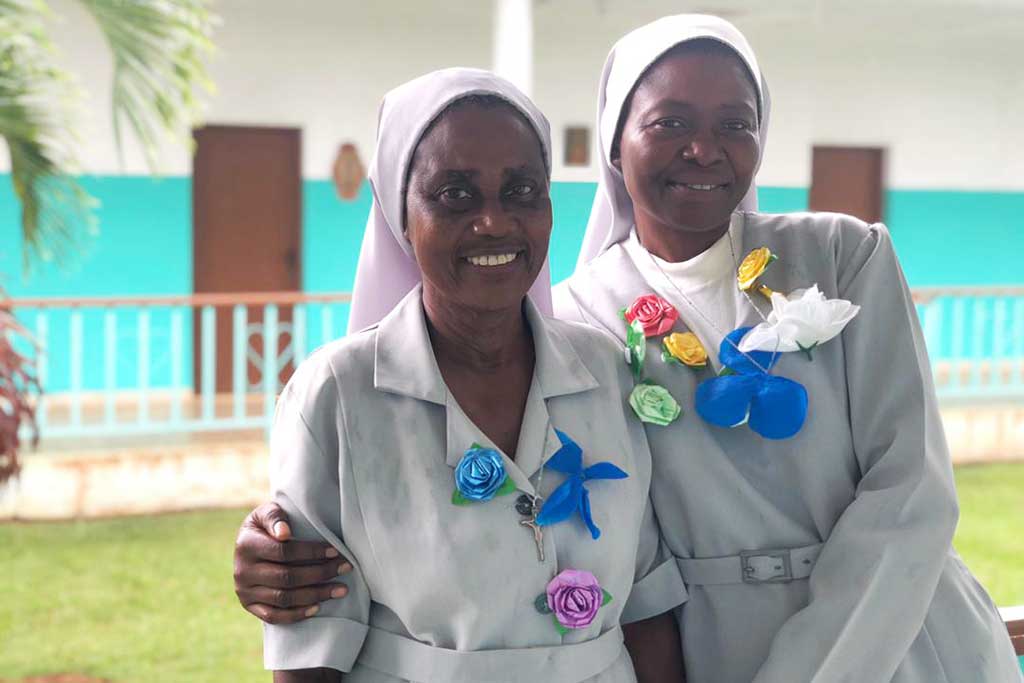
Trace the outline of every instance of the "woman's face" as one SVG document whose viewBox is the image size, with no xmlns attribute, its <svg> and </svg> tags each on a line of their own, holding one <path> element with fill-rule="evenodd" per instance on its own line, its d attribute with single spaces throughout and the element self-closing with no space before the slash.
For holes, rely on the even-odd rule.
<svg viewBox="0 0 1024 683">
<path fill-rule="evenodd" d="M 519 305 L 539 273 L 546 258 L 552 222 L 547 174 L 538 138 L 531 126 L 509 107 L 466 104 L 450 109 L 436 122 L 418 144 L 412 159 L 406 197 L 406 231 L 421 269 L 425 291 L 443 297 L 443 302 L 488 312 Z"/>
<path fill-rule="evenodd" d="M 649 69 L 634 91 L 621 132 L 618 157 L 612 160 L 623 173 L 627 190 L 632 199 L 637 220 L 679 231 L 708 232 L 725 226 L 750 186 L 759 156 L 757 95 L 748 73 L 738 56 L 723 50 L 700 51 L 684 47 L 667 53 Z"/>
</svg>

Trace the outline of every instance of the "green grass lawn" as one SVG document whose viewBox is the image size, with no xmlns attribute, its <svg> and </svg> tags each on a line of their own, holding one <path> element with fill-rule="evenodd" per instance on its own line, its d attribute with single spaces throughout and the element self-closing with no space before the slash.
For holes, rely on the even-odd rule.
<svg viewBox="0 0 1024 683">
<path fill-rule="evenodd" d="M 271 680 L 262 668 L 261 629 L 257 621 L 241 610 L 232 591 L 232 548 L 243 510 L 189 513 L 91 522 L 0 525 L 0 566 L 7 581 L 7 594 L 0 602 L 0 676 L 16 677 L 53 672 L 79 672 L 123 683 L 228 683 Z"/>
<path fill-rule="evenodd" d="M 8 679 L 55 672 L 79 672 L 123 683 L 228 683 L 271 680 L 261 666 L 261 632 L 257 622 L 239 608 L 232 592 L 231 548 L 244 511 L 216 511 L 92 522 L 0 525 L 0 567 L 8 584 L 0 606 L 0 675 Z M 968 564 L 1000 605 L 1024 604 L 1024 463 L 965 467 L 956 471 L 963 514 L 955 543 Z"/>
<path fill-rule="evenodd" d="M 998 606 L 1024 605 L 1024 462 L 999 464 L 962 466 L 955 470 L 961 510 L 960 520 L 954 543 L 955 547 L 971 570 L 990 593 Z"/>
</svg>

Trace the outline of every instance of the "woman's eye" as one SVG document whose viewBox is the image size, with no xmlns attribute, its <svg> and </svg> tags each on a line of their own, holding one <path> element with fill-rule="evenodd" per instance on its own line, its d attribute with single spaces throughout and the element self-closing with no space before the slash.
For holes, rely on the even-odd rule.
<svg viewBox="0 0 1024 683">
<path fill-rule="evenodd" d="M 665 129 L 679 129 L 685 126 L 684 122 L 675 118 L 666 118 L 664 119 L 660 119 L 654 122 L 654 126 Z"/>
<path fill-rule="evenodd" d="M 439 197 L 447 201 L 463 201 L 471 198 L 472 194 L 463 188 L 455 187 L 448 187 L 441 190 L 438 194 Z"/>
<path fill-rule="evenodd" d="M 525 198 L 530 197 L 534 194 L 535 190 L 534 186 L 530 184 L 518 184 L 511 187 L 506 194 L 509 196 L 519 198 Z"/>
<path fill-rule="evenodd" d="M 726 130 L 733 131 L 743 131 L 752 129 L 752 125 L 745 121 L 739 120 L 731 120 L 726 122 L 722 125 Z"/>
</svg>

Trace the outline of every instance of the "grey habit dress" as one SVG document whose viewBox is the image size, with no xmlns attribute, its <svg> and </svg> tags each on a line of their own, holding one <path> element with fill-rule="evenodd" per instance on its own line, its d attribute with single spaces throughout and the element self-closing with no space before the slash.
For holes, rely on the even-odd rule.
<svg viewBox="0 0 1024 683">
<path fill-rule="evenodd" d="M 676 307 L 680 315 L 673 331 L 694 330 L 708 351 L 713 365 L 699 372 L 661 362 L 658 340 L 648 340 L 647 374 L 671 392 L 683 408 L 683 416 L 667 427 L 647 427 L 654 463 L 651 495 L 665 541 L 678 560 L 690 596 L 680 616 L 688 683 L 882 683 L 1018 683 L 1022 678 L 1006 631 L 990 599 L 951 547 L 958 511 L 950 460 L 937 407 L 927 355 L 912 301 L 886 228 L 838 214 L 765 214 L 737 212 L 727 235 L 709 250 L 710 271 L 701 273 L 702 286 L 676 286 L 633 237 L 610 248 L 555 289 L 555 316 L 587 322 L 624 339 L 625 327 L 617 312 L 643 294 L 658 293 Z M 811 362 L 801 353 L 785 353 L 772 372 L 802 383 L 810 396 L 806 422 L 796 437 L 775 441 L 762 438 L 744 425 L 729 429 L 708 425 L 693 410 L 697 383 L 714 376 L 721 336 L 739 327 L 756 325 L 771 309 L 769 302 L 754 291 L 748 301 L 736 287 L 736 264 L 752 249 L 764 246 L 779 256 L 761 282 L 782 294 L 816 284 L 827 297 L 848 299 L 862 308 L 840 336 L 816 348 Z"/>
<path fill-rule="evenodd" d="M 648 498 L 651 462 L 643 427 L 627 413 L 626 398 L 633 385 L 616 343 L 607 335 L 584 325 L 543 318 L 528 299 L 525 307 L 535 346 L 536 363 L 515 458 L 501 457 L 518 493 L 466 505 L 453 505 L 454 469 L 471 444 L 494 445 L 464 414 L 445 386 L 433 356 L 418 286 L 378 325 L 322 347 L 300 366 L 279 400 L 272 440 L 272 483 L 277 501 L 289 515 L 296 538 L 328 541 L 353 562 L 355 570 L 341 579 L 351 588 L 346 599 L 326 602 L 314 618 L 288 626 L 265 625 L 265 666 L 271 670 L 328 667 L 345 672 L 345 682 L 506 683 L 566 682 L 628 683 L 636 680 L 619 624 L 668 612 L 686 599 L 676 562 L 662 545 Z M 629 474 L 625 480 L 587 480 L 593 517 L 602 533 L 595 541 L 578 515 L 543 529 L 544 562 L 539 561 L 533 534 L 523 526 L 515 505 L 520 492 L 547 496 L 567 475 L 541 467 L 561 446 L 555 428 L 582 446 L 584 466 L 608 460 Z M 552 614 L 542 614 L 534 604 L 554 575 L 567 568 L 590 571 L 612 597 L 588 627 L 559 634 Z"/>
</svg>

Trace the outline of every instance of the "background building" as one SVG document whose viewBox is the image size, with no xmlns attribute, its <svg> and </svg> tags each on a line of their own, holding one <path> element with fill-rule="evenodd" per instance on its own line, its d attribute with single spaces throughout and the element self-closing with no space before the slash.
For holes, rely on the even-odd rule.
<svg viewBox="0 0 1024 683">
<path fill-rule="evenodd" d="M 58 46 L 89 96 L 81 151 L 87 189 L 100 201 L 98 233 L 82 234 L 64 264 L 38 263 L 23 272 L 18 215 L 9 175 L 0 165 L 0 272 L 22 318 L 45 344 L 44 373 L 48 394 L 43 437 L 75 439 L 265 427 L 280 380 L 309 350 L 343 332 L 348 311 L 344 295 L 311 301 L 310 296 L 350 291 L 370 197 L 364 181 L 351 199 L 341 199 L 330 177 L 341 145 L 352 145 L 364 168 L 372 152 L 378 103 L 387 90 L 430 69 L 456 65 L 498 68 L 530 91 L 552 122 L 554 151 L 552 269 L 555 282 L 571 273 L 596 185 L 594 118 L 598 74 L 615 38 L 661 15 L 682 11 L 711 11 L 735 22 L 753 43 L 771 88 L 773 105 L 768 142 L 758 180 L 761 210 L 849 209 L 888 223 L 908 279 L 916 291 L 941 394 L 951 408 L 946 424 L 960 459 L 1013 455 L 1024 448 L 1024 283 L 1019 266 L 1024 245 L 1024 76 L 1019 67 L 1019 36 L 1024 34 L 1024 4 L 1008 0 L 965 0 L 843 3 L 820 0 L 782 0 L 772 3 L 562 0 L 424 3 L 399 0 L 373 2 L 220 0 L 213 5 L 221 17 L 211 75 L 216 85 L 200 129 L 180 133 L 196 147 L 169 144 L 163 151 L 164 176 L 151 179 L 139 150 L 129 146 L 119 159 L 109 113 L 112 65 L 100 33 L 75 3 L 58 0 Z M 277 339 L 276 353 L 263 353 L 263 338 Z"/>
</svg>

